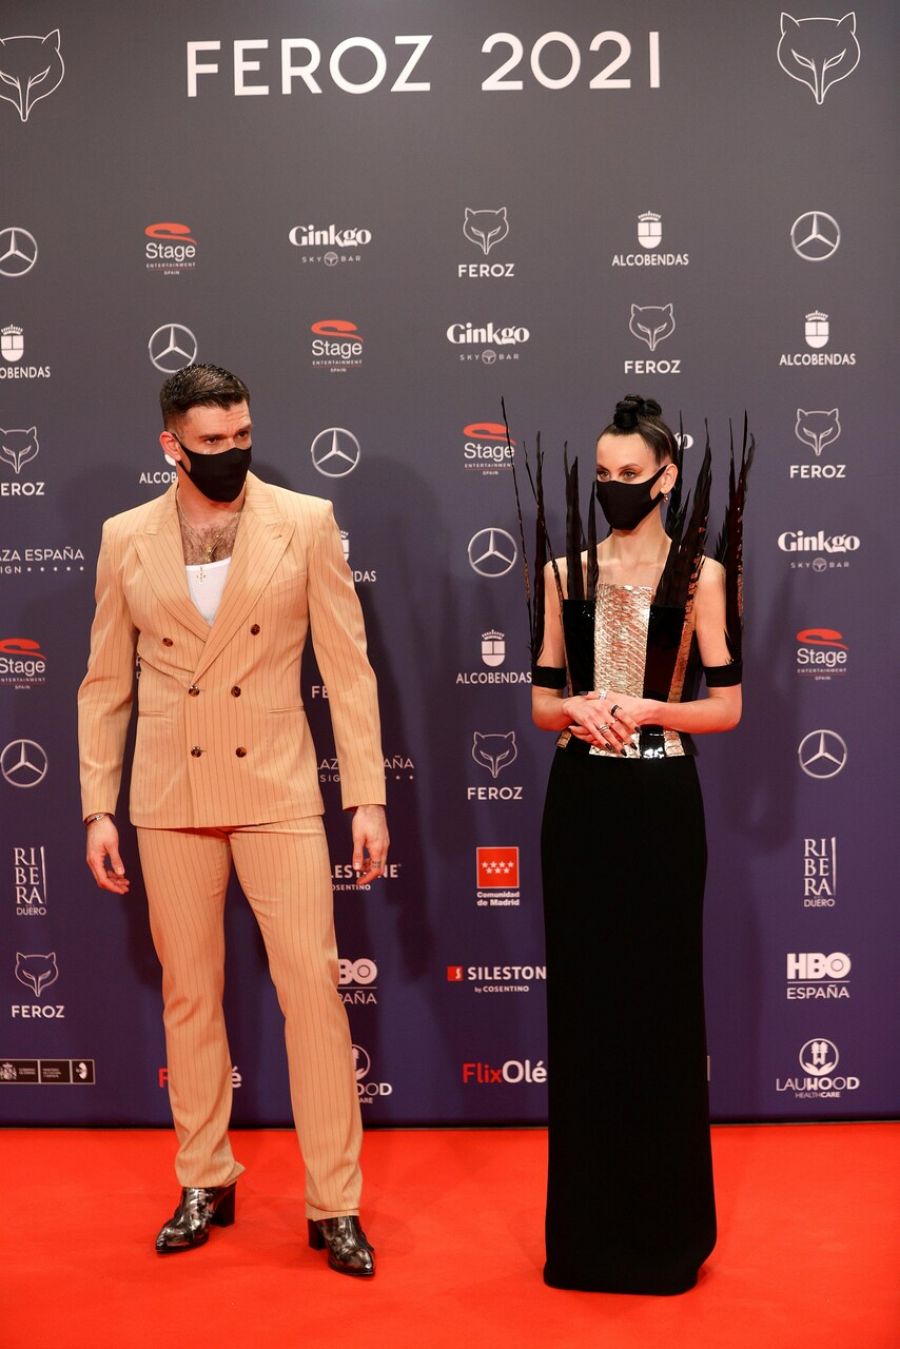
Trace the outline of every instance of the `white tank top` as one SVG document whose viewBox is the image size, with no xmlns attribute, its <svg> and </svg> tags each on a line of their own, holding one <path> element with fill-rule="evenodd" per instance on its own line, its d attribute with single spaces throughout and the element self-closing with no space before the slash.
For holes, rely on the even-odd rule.
<svg viewBox="0 0 900 1349">
<path fill-rule="evenodd" d="M 231 558 L 227 558 L 216 562 L 186 565 L 187 578 L 190 597 L 196 608 L 205 621 L 211 625 L 215 619 L 221 600 L 228 574 Z"/>
</svg>

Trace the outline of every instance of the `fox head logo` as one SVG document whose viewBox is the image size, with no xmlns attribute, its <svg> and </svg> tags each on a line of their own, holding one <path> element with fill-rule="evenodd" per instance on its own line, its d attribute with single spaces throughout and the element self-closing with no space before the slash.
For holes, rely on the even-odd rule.
<svg viewBox="0 0 900 1349">
<path fill-rule="evenodd" d="M 817 104 L 821 105 L 828 90 L 833 84 L 849 76 L 857 67 L 860 57 L 860 49 L 856 34 L 856 12 L 849 12 L 842 18 L 815 17 L 799 20 L 782 11 L 781 18 L 781 36 L 777 51 L 778 62 L 787 75 L 807 85 L 812 91 Z"/>
<path fill-rule="evenodd" d="M 22 122 L 26 122 L 35 103 L 51 94 L 62 82 L 65 67 L 59 50 L 60 32 L 56 29 L 44 37 L 20 35 L 0 39 L 0 98 L 15 105 Z"/>
<path fill-rule="evenodd" d="M 25 429 L 0 430 L 0 456 L 12 465 L 16 473 L 19 473 L 23 465 L 36 457 L 39 451 L 39 446 L 36 433 L 36 427 Z"/>
<path fill-rule="evenodd" d="M 662 307 L 656 306 L 642 307 L 632 304 L 629 330 L 634 336 L 647 343 L 652 352 L 659 343 L 669 337 L 676 330 L 672 303 Z"/>
<path fill-rule="evenodd" d="M 36 996 L 40 997 L 44 989 L 57 981 L 59 974 L 55 952 L 45 954 L 33 953 L 29 954 L 17 953 L 15 974 L 18 981 L 32 990 Z"/>
<path fill-rule="evenodd" d="M 465 207 L 465 219 L 463 229 L 464 237 L 481 248 L 486 256 L 493 246 L 507 237 L 509 230 L 507 215 L 507 207 L 496 210 L 473 210 Z"/>
<path fill-rule="evenodd" d="M 841 427 L 839 419 L 839 410 L 835 408 L 827 411 L 808 411 L 798 408 L 795 426 L 795 435 L 802 442 L 812 447 L 816 457 L 820 456 L 823 448 L 837 440 L 841 433 Z"/>
<path fill-rule="evenodd" d="M 475 762 L 489 770 L 493 779 L 497 778 L 500 772 L 517 759 L 517 749 L 515 731 L 504 734 L 482 734 L 475 731 L 473 739 L 472 756 Z"/>
</svg>

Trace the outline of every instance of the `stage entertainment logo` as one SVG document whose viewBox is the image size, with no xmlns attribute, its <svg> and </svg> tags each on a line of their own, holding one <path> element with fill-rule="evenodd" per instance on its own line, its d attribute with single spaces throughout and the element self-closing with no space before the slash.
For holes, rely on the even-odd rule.
<svg viewBox="0 0 900 1349">
<path fill-rule="evenodd" d="M 45 656 L 38 642 L 30 638 L 18 637 L 0 638 L 0 687 L 8 687 L 21 691 L 45 685 L 47 664 Z"/>
<path fill-rule="evenodd" d="M 326 370 L 332 373 L 342 374 L 362 366 L 364 338 L 352 321 L 340 319 L 323 319 L 313 323 L 310 330 L 314 336 L 311 345 L 311 364 L 313 369 Z"/>
<path fill-rule="evenodd" d="M 509 235 L 507 207 L 477 210 L 466 207 L 464 213 L 462 232 L 465 238 L 479 249 L 486 259 L 494 247 L 504 241 Z M 515 264 L 511 262 L 502 262 L 495 259 L 491 262 L 461 263 L 456 266 L 458 278 L 481 279 L 500 279 L 515 277 Z"/>
<path fill-rule="evenodd" d="M 790 570 L 812 570 L 819 573 L 834 569 L 844 569 L 850 567 L 850 556 L 859 550 L 861 543 L 859 536 L 841 533 L 828 535 L 820 529 L 815 533 L 806 533 L 801 530 L 789 530 L 781 533 L 777 538 L 778 549 L 791 555 Z"/>
<path fill-rule="evenodd" d="M 628 329 L 632 336 L 645 343 L 654 354 L 660 343 L 668 339 L 675 331 L 674 305 L 669 303 L 663 306 L 645 306 L 631 305 Z M 681 374 L 681 358 L 655 359 L 649 360 L 624 360 L 624 374 Z"/>
<path fill-rule="evenodd" d="M 803 841 L 803 908 L 832 908 L 836 905 L 837 841 L 835 836 L 826 836 L 821 838 L 805 837 Z"/>
<path fill-rule="evenodd" d="M 515 451 L 515 440 L 507 441 L 505 425 L 494 422 L 473 422 L 463 427 L 463 459 L 466 470 L 479 472 L 482 476 L 495 477 L 503 470 L 509 470 Z"/>
<path fill-rule="evenodd" d="M 0 460 L 15 476 L 12 481 L 0 481 L 0 496 L 9 497 L 44 497 L 46 484 L 42 481 L 34 481 L 22 477 L 22 469 L 36 459 L 40 449 L 36 427 L 26 428 L 11 428 L 7 430 L 0 429 Z"/>
<path fill-rule="evenodd" d="M 27 380 L 51 377 L 51 369 L 49 365 L 24 364 L 25 347 L 24 330 L 20 325 L 10 324 L 0 329 L 0 355 L 3 359 L 0 363 L 0 380 Z"/>
<path fill-rule="evenodd" d="M 788 953 L 786 957 L 786 1000 L 835 999 L 850 999 L 849 977 L 851 958 L 844 952 L 834 952 L 829 954 L 808 952 L 810 953 Z"/>
<path fill-rule="evenodd" d="M 520 907 L 520 885 L 519 848 L 515 846 L 478 846 L 476 850 L 476 903 L 478 907 L 493 908 Z"/>
<path fill-rule="evenodd" d="M 352 1050 L 355 1078 L 360 1105 L 365 1106 L 370 1104 L 379 1097 L 385 1097 L 393 1094 L 393 1085 L 388 1082 L 367 1081 L 372 1068 L 371 1058 L 366 1049 L 353 1043 Z"/>
<path fill-rule="evenodd" d="M 836 1043 L 824 1038 L 810 1039 L 801 1047 L 798 1057 L 804 1075 L 776 1079 L 775 1085 L 778 1092 L 792 1092 L 796 1099 L 827 1099 L 840 1100 L 844 1092 L 856 1090 L 861 1086 L 859 1077 L 835 1073 L 841 1058 Z"/>
<path fill-rule="evenodd" d="M 647 211 L 637 217 L 636 228 L 636 237 L 642 251 L 625 253 L 619 252 L 613 254 L 610 266 L 630 268 L 688 266 L 690 261 L 688 252 L 664 252 L 660 250 L 663 231 L 661 215 L 655 212 Z"/>
<path fill-rule="evenodd" d="M 193 237 L 189 225 L 176 222 L 156 222 L 145 227 L 146 242 L 144 248 L 145 264 L 148 271 L 175 276 L 196 269 L 197 240 Z"/>
<path fill-rule="evenodd" d="M 498 668 L 505 664 L 507 653 L 507 646 L 505 633 L 492 629 L 481 634 L 480 652 L 484 668 L 465 671 L 457 671 L 454 682 L 458 685 L 473 686 L 523 684 L 529 684 L 531 680 L 530 670 L 505 670 Z"/>
<path fill-rule="evenodd" d="M 814 310 L 804 316 L 804 342 L 813 350 L 804 352 L 782 353 L 778 363 L 780 368 L 798 367 L 853 366 L 857 365 L 857 356 L 855 352 L 827 352 L 822 349 L 828 345 L 831 337 L 831 322 L 828 314 L 820 310 Z"/>
<path fill-rule="evenodd" d="M 818 16 L 798 19 L 785 12 L 781 12 L 781 32 L 777 49 L 777 60 L 783 71 L 791 78 L 804 84 L 810 89 L 817 104 L 821 105 L 830 88 L 853 73 L 860 61 L 860 48 L 856 33 L 856 14 L 852 11 L 839 18 Z"/>
<path fill-rule="evenodd" d="M 798 675 L 809 677 L 820 683 L 847 674 L 848 649 L 840 631 L 829 628 L 805 628 L 796 633 L 797 644 L 796 669 Z"/>
<path fill-rule="evenodd" d="M 486 1061 L 464 1062 L 461 1066 L 462 1082 L 466 1085 L 517 1085 L 544 1086 L 547 1081 L 547 1070 L 542 1059 L 533 1063 L 530 1059 L 523 1060 L 509 1059 L 499 1066 L 495 1066 Z"/>
<path fill-rule="evenodd" d="M 59 975 L 56 952 L 42 953 L 28 953 L 16 952 L 15 975 L 17 981 L 29 989 L 35 998 L 42 998 L 45 990 L 57 982 Z M 12 1019 L 65 1019 L 65 1006 L 60 1004 L 38 1002 L 10 1005 L 10 1015 Z"/>
<path fill-rule="evenodd" d="M 823 449 L 835 443 L 841 435 L 840 410 L 836 407 L 829 410 L 807 410 L 797 407 L 794 428 L 795 437 L 803 445 L 812 450 L 814 461 L 801 464 L 790 464 L 789 475 L 790 479 L 819 480 L 846 479 L 846 464 L 819 463 Z"/>
<path fill-rule="evenodd" d="M 44 917 L 47 912 L 47 874 L 45 850 L 44 846 L 13 846 L 12 851 L 13 885 L 17 917 Z"/>
<path fill-rule="evenodd" d="M 373 237 L 370 229 L 359 227 L 338 227 L 333 224 L 319 227 L 312 223 L 306 225 L 295 225 L 288 231 L 288 238 L 291 245 L 301 250 L 301 261 L 305 264 L 321 264 L 329 268 L 362 262 L 362 255 L 358 250 L 369 245 Z"/>
<path fill-rule="evenodd" d="M 55 91 L 63 80 L 65 68 L 60 49 L 60 29 L 55 29 L 45 36 L 29 35 L 18 35 L 0 38 L 0 98 L 14 106 L 22 123 L 26 123 L 35 105 Z"/>
<path fill-rule="evenodd" d="M 344 1004 L 363 1005 L 376 1005 L 378 1001 L 376 980 L 378 976 L 378 967 L 371 957 L 361 957 L 355 960 L 339 959 L 339 994 Z"/>
</svg>

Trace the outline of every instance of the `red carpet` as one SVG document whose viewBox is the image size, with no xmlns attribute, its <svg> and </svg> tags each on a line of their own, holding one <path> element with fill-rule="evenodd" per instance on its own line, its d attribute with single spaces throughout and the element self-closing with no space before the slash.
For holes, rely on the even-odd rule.
<svg viewBox="0 0 900 1349">
<path fill-rule="evenodd" d="M 239 1184 L 236 1226 L 214 1231 L 207 1247 L 181 1256 L 156 1257 L 151 1240 L 176 1203 L 171 1134 L 159 1131 L 0 1131 L 4 1218 L 0 1249 L 0 1346 L 4 1349 L 172 1349 L 195 1345 L 255 1349 L 332 1345 L 357 1349 L 507 1346 L 662 1346 L 666 1349 L 790 1349 L 820 1345 L 881 1349 L 899 1346 L 897 1185 L 900 1124 L 830 1124 L 713 1129 L 721 1240 L 695 1290 L 673 1299 L 567 1293 L 545 1288 L 541 1280 L 544 1147 L 543 1131 L 386 1131 L 367 1134 L 365 1225 L 379 1255 L 378 1275 L 370 1284 L 337 1276 L 305 1244 L 301 1175 L 293 1134 L 277 1131 L 236 1133 L 234 1150 L 249 1170 Z"/>
</svg>

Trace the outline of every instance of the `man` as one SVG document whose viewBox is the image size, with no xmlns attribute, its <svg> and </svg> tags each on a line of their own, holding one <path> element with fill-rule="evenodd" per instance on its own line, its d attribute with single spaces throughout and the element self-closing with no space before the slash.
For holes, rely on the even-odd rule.
<svg viewBox="0 0 900 1349">
<path fill-rule="evenodd" d="M 331 881 L 316 760 L 300 694 L 300 663 L 308 631 L 328 690 L 345 808 L 352 809 L 353 867 L 361 885 L 383 873 L 389 842 L 384 809 L 384 769 L 374 675 L 366 657 L 364 624 L 329 502 L 269 485 L 248 472 L 251 460 L 249 393 L 241 379 L 211 364 L 192 364 L 172 376 L 161 389 L 162 451 L 176 463 L 177 482 L 159 498 L 105 521 L 101 543 L 88 671 L 79 691 L 79 741 L 88 866 L 101 888 L 122 895 L 129 891 L 114 821 L 137 664 L 138 714 L 130 803 L 147 895 L 152 936 L 162 967 L 170 1100 L 178 1143 L 176 1172 L 182 1187 L 181 1203 L 156 1240 L 159 1253 L 183 1252 L 207 1241 L 210 1225 L 228 1226 L 234 1218 L 236 1180 L 243 1168 L 233 1157 L 227 1132 L 231 1103 L 231 1065 L 223 1014 L 225 892 L 232 861 L 263 936 L 285 1026 L 293 1112 L 306 1166 L 306 1208 L 311 1246 L 327 1248 L 330 1267 L 353 1276 L 374 1274 L 373 1252 L 359 1224 L 361 1122 L 348 1022 L 337 988 Z"/>
</svg>

